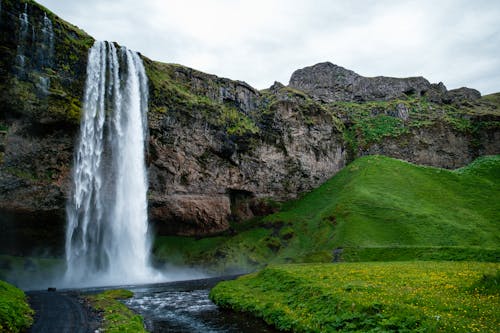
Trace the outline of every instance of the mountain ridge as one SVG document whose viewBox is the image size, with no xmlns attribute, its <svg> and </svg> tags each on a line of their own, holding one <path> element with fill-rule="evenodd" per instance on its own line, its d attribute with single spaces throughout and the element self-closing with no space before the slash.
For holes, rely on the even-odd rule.
<svg viewBox="0 0 500 333">
<path fill-rule="evenodd" d="M 324 102 L 347 101 L 363 102 L 381 100 L 387 100 L 415 95 L 428 98 L 431 102 L 448 104 L 462 100 L 476 100 L 481 97 L 480 92 L 474 89 L 464 87 L 448 91 L 442 82 L 432 84 L 422 76 L 402 78 L 388 77 L 384 76 L 366 77 L 359 75 L 353 71 L 328 62 L 324 62 L 296 70 L 290 78 L 289 86 L 306 92 L 315 98 Z"/>
</svg>

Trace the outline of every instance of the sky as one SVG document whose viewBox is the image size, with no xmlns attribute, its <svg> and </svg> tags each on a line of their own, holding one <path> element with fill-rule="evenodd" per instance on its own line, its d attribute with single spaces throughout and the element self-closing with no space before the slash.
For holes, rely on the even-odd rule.
<svg viewBox="0 0 500 333">
<path fill-rule="evenodd" d="M 419 0 L 415 1 L 393 0 L 134 0 L 89 0 L 81 1 L 37 0 L 62 18 L 79 27 L 97 39 L 118 42 L 154 60 L 185 65 L 218 76 L 244 81 L 258 89 L 268 88 L 275 80 L 287 84 L 292 73 L 297 69 L 327 61 L 352 70 L 363 76 L 389 76 L 398 77 L 423 76 L 433 83 L 442 81 L 450 90 L 464 86 L 478 89 L 483 95 L 500 91 L 500 0 Z"/>
</svg>

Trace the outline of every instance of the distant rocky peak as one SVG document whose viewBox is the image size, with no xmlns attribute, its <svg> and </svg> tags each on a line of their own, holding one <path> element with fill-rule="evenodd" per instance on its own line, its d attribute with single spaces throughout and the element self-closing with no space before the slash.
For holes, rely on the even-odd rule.
<svg viewBox="0 0 500 333">
<path fill-rule="evenodd" d="M 338 88 L 347 87 L 362 77 L 355 72 L 329 62 L 324 62 L 297 70 L 292 75 L 289 83 L 289 87 L 301 89 L 307 92 L 311 92 L 319 88 Z"/>
<path fill-rule="evenodd" d="M 288 87 L 301 90 L 307 93 L 315 99 L 326 103 L 338 101 L 354 101 L 358 102 L 404 98 L 410 96 L 421 97 L 425 96 L 435 103 L 447 103 L 454 102 L 458 99 L 476 99 L 480 97 L 480 93 L 476 90 L 468 88 L 461 88 L 458 92 L 452 91 L 448 92 L 443 83 L 433 84 L 423 77 L 396 78 L 383 76 L 371 77 L 364 77 L 352 71 L 328 62 L 324 62 L 297 70 L 292 75 Z"/>
</svg>

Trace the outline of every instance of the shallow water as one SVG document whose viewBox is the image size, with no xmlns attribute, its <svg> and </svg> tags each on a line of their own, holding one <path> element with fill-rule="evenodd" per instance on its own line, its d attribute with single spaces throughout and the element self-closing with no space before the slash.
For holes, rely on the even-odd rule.
<svg viewBox="0 0 500 333">
<path fill-rule="evenodd" d="M 220 309 L 208 299 L 209 289 L 221 279 L 204 279 L 200 280 L 170 283 L 160 285 L 129 287 L 134 293 L 134 297 L 125 301 L 125 304 L 142 315 L 149 331 L 154 332 L 208 332 L 212 333 L 233 332 L 251 333 L 258 332 L 277 332 L 261 320 L 246 315 Z"/>
</svg>

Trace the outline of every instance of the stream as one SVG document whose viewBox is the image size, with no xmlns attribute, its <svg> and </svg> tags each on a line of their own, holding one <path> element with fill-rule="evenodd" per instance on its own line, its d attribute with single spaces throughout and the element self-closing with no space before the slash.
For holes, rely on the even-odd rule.
<svg viewBox="0 0 500 333">
<path fill-rule="evenodd" d="M 164 332 L 194 332 L 215 333 L 230 332 L 234 333 L 277 332 L 276 330 L 268 326 L 263 320 L 246 315 L 221 309 L 208 299 L 210 288 L 226 277 L 166 283 L 142 286 L 127 286 L 126 288 L 134 292 L 134 297 L 125 301 L 126 305 L 143 316 L 148 330 L 155 333 Z"/>
</svg>

